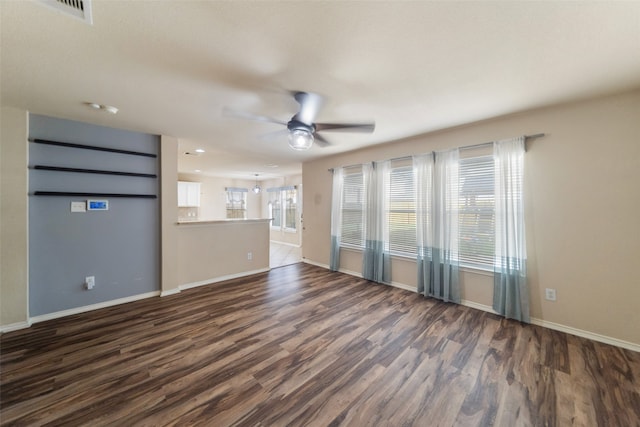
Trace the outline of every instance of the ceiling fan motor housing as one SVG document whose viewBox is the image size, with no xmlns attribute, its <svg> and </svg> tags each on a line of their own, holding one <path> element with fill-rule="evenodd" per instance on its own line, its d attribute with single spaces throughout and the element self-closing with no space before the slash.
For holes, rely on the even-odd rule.
<svg viewBox="0 0 640 427">
<path fill-rule="evenodd" d="M 313 124 L 310 125 L 297 120 L 295 116 L 294 118 L 287 123 L 287 127 L 290 132 L 296 130 L 302 130 L 312 134 L 315 132 L 315 125 Z"/>
<path fill-rule="evenodd" d="M 373 132 L 375 125 L 374 123 L 316 123 L 315 118 L 323 103 L 323 98 L 319 94 L 308 92 L 297 91 L 292 93 L 293 97 L 300 105 L 299 111 L 287 122 L 265 116 L 245 113 L 233 113 L 236 117 L 249 119 L 278 124 L 287 126 L 289 145 L 292 149 L 299 150 L 307 150 L 313 145 L 314 141 L 318 142 L 320 146 L 326 146 L 331 144 L 317 131 L 341 131 L 364 132 Z"/>
</svg>

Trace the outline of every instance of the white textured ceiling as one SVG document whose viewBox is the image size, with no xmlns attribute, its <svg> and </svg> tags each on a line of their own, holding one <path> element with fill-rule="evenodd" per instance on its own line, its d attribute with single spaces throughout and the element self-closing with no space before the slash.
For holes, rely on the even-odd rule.
<svg viewBox="0 0 640 427">
<path fill-rule="evenodd" d="M 252 179 L 255 172 L 266 178 L 300 171 L 301 161 L 523 110 L 640 87 L 640 2 L 374 2 L 114 1 L 93 1 L 93 26 L 31 1 L 0 1 L 1 24 L 1 103 L 38 113 L 126 129 L 179 137 L 182 152 L 204 147 L 206 154 L 180 159 L 181 172 L 202 169 L 203 173 Z M 224 118 L 221 113 L 224 107 L 265 115 L 286 121 L 296 112 L 297 105 L 287 93 L 291 90 L 313 91 L 325 96 L 327 100 L 316 121 L 376 121 L 374 134 L 325 133 L 332 145 L 299 153 L 288 148 L 285 135 L 267 135 L 281 129 L 278 125 Z M 88 109 L 86 101 L 112 105 L 121 109 L 116 116 Z"/>
</svg>

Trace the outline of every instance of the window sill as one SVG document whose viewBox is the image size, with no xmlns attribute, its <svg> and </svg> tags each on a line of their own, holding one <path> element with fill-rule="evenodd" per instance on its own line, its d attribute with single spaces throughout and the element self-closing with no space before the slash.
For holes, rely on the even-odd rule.
<svg viewBox="0 0 640 427">
<path fill-rule="evenodd" d="M 390 256 L 394 259 L 398 259 L 406 261 L 416 261 L 416 256 L 414 255 L 409 255 L 398 253 L 391 253 Z M 355 252 L 363 252 L 364 248 L 353 246 L 340 246 L 341 249 L 344 249 Z"/>
<path fill-rule="evenodd" d="M 460 265 L 460 271 L 467 273 L 481 275 L 489 277 L 493 277 L 494 273 L 493 269 L 467 265 Z M 418 258 L 414 255 L 408 255 L 397 253 L 391 253 L 391 258 L 406 261 L 411 261 L 416 262 Z M 354 246 L 341 245 L 340 248 L 346 250 L 354 252 L 363 252 L 363 248 Z"/>
<path fill-rule="evenodd" d="M 485 269 L 485 268 L 466 266 L 462 265 L 461 267 L 460 265 L 460 271 L 468 273 L 491 277 L 495 276 L 493 270 Z"/>
<path fill-rule="evenodd" d="M 362 252 L 363 250 L 363 248 L 355 246 L 351 246 L 341 245 L 340 247 L 341 251 L 342 249 L 354 252 Z"/>
<path fill-rule="evenodd" d="M 415 255 L 410 255 L 399 253 L 392 253 L 390 254 L 392 259 L 398 259 L 406 261 L 412 261 L 416 262 L 417 258 L 417 256 Z"/>
</svg>

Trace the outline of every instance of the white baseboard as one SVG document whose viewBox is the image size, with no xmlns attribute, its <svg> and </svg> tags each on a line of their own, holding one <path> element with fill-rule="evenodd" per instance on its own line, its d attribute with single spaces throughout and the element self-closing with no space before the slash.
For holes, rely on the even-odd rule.
<svg viewBox="0 0 640 427">
<path fill-rule="evenodd" d="M 530 323 L 535 325 L 581 337 L 623 348 L 633 351 L 640 352 L 640 344 L 638 344 L 599 334 L 552 322 L 536 318 L 531 318 Z M 462 300 L 461 305 L 487 312 L 499 315 L 491 306 L 474 302 L 469 300 Z M 417 292 L 417 290 L 412 286 L 392 281 L 391 286 L 410 291 Z M 329 269 L 330 266 L 305 259 L 304 258 L 303 262 L 323 268 Z M 340 272 L 362 278 L 361 274 L 356 272 L 340 269 Z"/>
<path fill-rule="evenodd" d="M 462 301 L 461 299 L 461 305 L 465 306 L 479 310 L 492 313 L 498 315 L 500 314 L 491 308 L 493 307 L 487 305 L 478 303 L 473 301 L 463 299 Z"/>
<path fill-rule="evenodd" d="M 536 318 L 531 318 L 531 324 L 541 326 L 550 329 L 589 339 L 603 343 L 627 349 L 636 352 L 640 352 L 640 344 L 638 344 L 623 340 L 575 328 Z"/>
<path fill-rule="evenodd" d="M 178 291 L 206 285 L 238 278 L 266 272 L 270 271 L 270 268 L 264 268 L 255 270 L 232 274 L 204 280 L 200 281 L 183 284 L 179 286 Z M 176 291 L 171 293 L 177 293 Z"/>
<path fill-rule="evenodd" d="M 413 286 L 397 282 L 391 282 L 390 285 L 397 288 L 412 292 L 417 293 L 417 290 L 415 286 Z"/>
<path fill-rule="evenodd" d="M 32 324 L 30 320 L 27 321 L 19 322 L 0 326 L 0 333 L 12 332 L 13 331 L 29 328 Z"/>
<path fill-rule="evenodd" d="M 288 246 L 299 248 L 302 246 L 299 244 L 292 243 L 279 241 L 275 240 L 270 240 L 270 243 L 279 244 L 283 245 Z"/>
<path fill-rule="evenodd" d="M 32 317 L 26 322 L 19 322 L 0 326 L 0 333 L 8 332 L 22 329 L 29 328 L 32 324 L 45 321 L 82 313 L 144 299 L 158 296 L 162 297 L 179 293 L 181 290 L 214 283 L 246 276 L 269 271 L 269 267 L 256 270 L 229 275 L 219 277 L 197 282 L 190 283 L 182 285 L 178 288 L 160 292 L 156 291 L 146 293 L 103 302 L 81 307 L 74 308 Z"/>
<path fill-rule="evenodd" d="M 407 291 L 416 292 L 416 290 L 413 286 L 397 282 L 391 282 L 389 285 L 393 287 L 399 288 Z M 342 273 L 357 277 L 362 279 L 362 274 L 358 272 L 350 270 L 344 269 L 337 270 Z M 303 262 L 316 266 L 327 269 L 329 269 L 329 266 L 325 264 L 315 262 L 307 259 L 303 259 Z"/>
<path fill-rule="evenodd" d="M 44 321 L 82 313 L 108 307 L 153 297 L 160 295 L 160 291 L 154 291 L 146 293 L 98 303 L 86 306 L 69 309 L 47 314 L 36 316 L 30 318 L 31 323 L 36 323 Z"/>
<path fill-rule="evenodd" d="M 160 292 L 160 297 L 164 297 L 180 293 L 180 287 L 172 289 L 163 291 Z"/>
<path fill-rule="evenodd" d="M 640 344 L 637 344 L 623 340 L 568 326 L 533 317 L 529 319 L 531 324 L 577 336 L 599 342 L 619 347 L 638 352 L 640 352 Z M 473 301 L 464 300 L 460 303 L 465 306 L 499 315 L 491 306 L 486 305 L 473 302 Z"/>
<path fill-rule="evenodd" d="M 327 269 L 330 269 L 329 265 L 321 263 L 316 262 L 305 258 L 303 258 L 302 261 L 304 263 Z"/>
<path fill-rule="evenodd" d="M 363 278 L 362 273 L 354 271 L 340 268 L 342 269 L 337 270 L 342 273 L 357 277 L 362 279 Z"/>
</svg>

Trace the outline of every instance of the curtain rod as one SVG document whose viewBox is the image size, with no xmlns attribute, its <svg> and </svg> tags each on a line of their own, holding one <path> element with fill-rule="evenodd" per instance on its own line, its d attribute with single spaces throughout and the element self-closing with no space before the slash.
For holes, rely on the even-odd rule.
<svg viewBox="0 0 640 427">
<path fill-rule="evenodd" d="M 471 145 L 460 147 L 459 148 L 460 150 L 464 150 L 469 149 L 478 148 L 490 145 L 494 143 L 494 141 L 490 141 L 492 142 L 488 142 Z M 527 135 L 524 136 L 525 140 L 539 138 L 539 137 L 543 137 L 546 135 L 543 133 L 537 133 L 539 134 Z"/>
<path fill-rule="evenodd" d="M 459 150 L 465 150 L 483 147 L 488 146 L 494 143 L 494 141 L 489 141 L 491 142 L 487 142 L 476 144 L 466 146 L 458 147 Z M 545 136 L 545 133 L 537 133 L 539 134 L 527 135 L 524 136 L 525 140 L 533 139 L 543 137 Z M 414 155 L 410 155 L 406 156 L 399 157 L 388 159 L 394 161 L 404 160 L 411 159 Z M 356 166 L 360 166 L 357 164 L 353 165 L 343 166 L 343 168 L 353 167 Z M 335 168 L 329 168 L 328 171 L 333 172 Z"/>
</svg>

